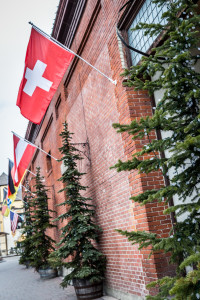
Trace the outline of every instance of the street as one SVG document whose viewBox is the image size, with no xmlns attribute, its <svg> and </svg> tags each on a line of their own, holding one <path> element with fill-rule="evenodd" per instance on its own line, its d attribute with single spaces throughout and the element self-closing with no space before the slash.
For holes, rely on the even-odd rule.
<svg viewBox="0 0 200 300">
<path fill-rule="evenodd" d="M 47 280 L 41 280 L 39 274 L 32 268 L 27 269 L 24 265 L 19 265 L 18 261 L 19 257 L 17 256 L 3 258 L 3 262 L 0 262 L 0 299 L 3 300 L 77 300 L 74 289 L 71 285 L 64 289 L 60 287 L 61 278 L 59 277 Z M 103 297 L 104 300 L 112 299 L 114 298 L 108 297 Z"/>
</svg>

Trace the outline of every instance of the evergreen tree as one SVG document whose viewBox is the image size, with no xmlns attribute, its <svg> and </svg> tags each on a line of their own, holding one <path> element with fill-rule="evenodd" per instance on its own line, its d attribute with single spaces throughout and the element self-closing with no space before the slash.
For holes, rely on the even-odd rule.
<svg viewBox="0 0 200 300">
<path fill-rule="evenodd" d="M 59 260 L 59 265 L 69 269 L 69 274 L 65 276 L 60 286 L 66 287 L 72 279 L 86 279 L 92 282 L 96 282 L 100 281 L 104 278 L 105 264 L 105 257 L 95 246 L 98 241 L 98 237 L 101 231 L 99 226 L 94 223 L 94 218 L 95 212 L 94 207 L 91 203 L 91 199 L 82 195 L 82 192 L 88 188 L 80 184 L 81 177 L 85 174 L 78 171 L 76 162 L 82 159 L 78 151 L 71 142 L 72 135 L 68 130 L 67 124 L 65 121 L 63 130 L 60 135 L 62 138 L 62 147 L 59 149 L 63 156 L 60 161 L 63 161 L 65 169 L 66 169 L 59 181 L 63 181 L 64 188 L 58 192 L 65 192 L 66 200 L 59 205 L 67 208 L 67 212 L 60 215 L 56 220 L 66 221 L 61 230 L 61 236 L 60 241 L 58 244 L 59 248 L 51 256 L 51 263 L 56 267 Z"/>
<path fill-rule="evenodd" d="M 162 16 L 162 22 L 158 24 L 147 24 L 141 23 L 133 30 L 144 30 L 145 34 L 153 36 L 163 35 L 162 44 L 153 49 L 153 54 L 148 57 L 143 57 L 141 63 L 125 71 L 124 75 L 130 78 L 125 84 L 138 90 L 148 90 L 150 97 L 156 91 L 163 89 L 164 93 L 158 104 L 152 117 L 146 117 L 134 121 L 129 125 L 113 124 L 120 132 L 126 132 L 133 135 L 133 139 L 146 139 L 146 144 L 141 151 L 134 154 L 131 160 L 124 162 L 120 161 L 114 166 L 119 171 L 138 169 L 139 173 L 149 173 L 156 170 L 161 170 L 164 176 L 168 176 L 169 172 L 174 172 L 170 179 L 170 185 L 156 190 L 149 190 L 131 199 L 138 202 L 142 205 L 156 201 L 169 203 L 174 196 L 178 197 L 180 204 L 168 208 L 164 213 L 168 214 L 175 211 L 176 216 L 184 216 L 183 221 L 177 221 L 168 238 L 160 238 L 155 234 L 142 231 L 135 232 L 119 231 L 129 239 L 133 244 L 139 243 L 140 250 L 150 245 L 153 251 L 163 250 L 171 253 L 171 262 L 177 264 L 177 274 L 175 278 L 165 277 L 153 283 L 148 287 L 159 286 L 160 292 L 155 296 L 148 296 L 147 299 L 166 299 L 171 296 L 175 299 L 200 299 L 200 196 L 199 192 L 200 186 L 200 114 L 199 110 L 200 94 L 200 75 L 194 71 L 195 64 L 200 57 L 197 50 L 200 41 L 199 32 L 200 16 L 196 13 L 197 5 L 191 0 L 153 0 L 158 5 L 164 5 L 168 8 Z M 156 130 L 171 133 L 161 140 L 150 140 L 150 134 Z M 172 156 L 163 158 L 156 153 L 169 151 Z M 160 76 L 155 80 L 150 79 L 159 72 Z M 187 273 L 184 269 L 188 266 L 192 267 L 191 271 Z M 141 159 L 144 154 L 150 159 Z M 190 199 L 190 204 L 186 200 Z"/>
<path fill-rule="evenodd" d="M 32 202 L 32 198 L 33 198 L 30 192 L 29 191 L 29 186 L 27 183 L 26 188 L 27 186 L 26 194 L 24 198 L 24 210 L 25 208 L 24 216 L 24 220 L 22 223 L 22 235 L 24 238 L 24 239 L 20 244 L 20 255 L 19 264 L 23 264 L 28 265 L 31 263 L 32 258 L 31 254 L 34 248 L 33 247 L 31 241 L 32 236 L 33 232 L 32 220 L 31 216 Z"/>
<path fill-rule="evenodd" d="M 52 218 L 49 214 L 54 212 L 48 208 L 48 201 L 47 190 L 42 182 L 43 177 L 41 177 L 40 173 L 40 169 L 38 166 L 35 179 L 36 180 L 35 189 L 35 193 L 34 191 L 35 197 L 33 200 L 33 210 L 31 210 L 31 217 L 32 221 L 33 233 L 31 239 L 31 243 L 34 249 L 31 253 L 31 264 L 37 271 L 41 268 L 45 269 L 49 267 L 48 259 L 51 252 L 55 250 L 54 246 L 55 242 L 47 233 L 47 229 L 51 229 L 56 226 L 51 223 Z"/>
</svg>

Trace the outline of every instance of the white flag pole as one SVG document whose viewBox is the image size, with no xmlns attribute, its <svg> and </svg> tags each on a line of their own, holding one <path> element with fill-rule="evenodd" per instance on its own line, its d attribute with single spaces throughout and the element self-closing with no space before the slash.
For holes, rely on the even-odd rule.
<svg viewBox="0 0 200 300">
<path fill-rule="evenodd" d="M 46 154 L 55 160 L 58 161 L 58 159 L 57 159 L 45 151 L 41 148 L 32 143 L 24 138 L 20 136 L 12 131 L 11 131 L 13 134 L 22 140 L 23 140 L 27 143 L 38 149 Z M 35 173 L 34 175 L 36 176 Z"/>
<path fill-rule="evenodd" d="M 117 83 L 117 81 L 115 80 L 113 80 L 109 77 L 94 66 L 92 65 L 87 61 L 70 49 L 46 33 L 36 26 L 31 22 L 29 22 L 30 26 L 31 24 L 33 28 L 41 34 L 47 38 L 51 40 L 61 47 L 68 51 L 69 52 L 73 54 L 77 57 L 83 61 L 98 72 L 103 76 L 105 77 L 111 82 L 116 85 Z"/>
<path fill-rule="evenodd" d="M 35 176 L 37 175 L 35 174 L 31 171 L 28 169 L 25 170 L 30 173 Z"/>
<path fill-rule="evenodd" d="M 34 194 L 28 189 L 23 185 L 21 183 L 21 185 L 25 190 L 29 192 L 33 195 L 35 196 L 35 194 Z"/>
</svg>

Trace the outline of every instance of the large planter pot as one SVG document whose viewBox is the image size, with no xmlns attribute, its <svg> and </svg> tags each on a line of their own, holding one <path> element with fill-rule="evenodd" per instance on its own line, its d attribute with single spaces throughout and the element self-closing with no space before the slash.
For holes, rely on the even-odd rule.
<svg viewBox="0 0 200 300">
<path fill-rule="evenodd" d="M 90 282 L 90 281 L 83 279 L 73 279 L 73 286 L 74 286 L 77 298 L 77 299 L 82 300 L 87 300 L 99 298 L 103 296 L 103 282 L 91 283 Z"/>
<path fill-rule="evenodd" d="M 43 279 L 50 279 L 56 277 L 57 277 L 57 270 L 55 269 L 53 269 L 49 267 L 50 268 L 42 269 L 42 268 L 38 270 L 39 275 L 40 273 L 40 278 Z"/>
<path fill-rule="evenodd" d="M 26 268 L 28 269 L 30 266 L 30 261 L 26 261 L 25 264 Z"/>
</svg>

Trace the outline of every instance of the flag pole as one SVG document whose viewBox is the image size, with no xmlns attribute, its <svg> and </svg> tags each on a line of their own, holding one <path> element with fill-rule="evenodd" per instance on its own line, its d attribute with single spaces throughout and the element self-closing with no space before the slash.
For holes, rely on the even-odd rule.
<svg viewBox="0 0 200 300">
<path fill-rule="evenodd" d="M 55 160 L 58 161 L 58 159 L 57 159 L 45 151 L 41 148 L 32 143 L 24 138 L 15 133 L 16 132 L 11 131 L 12 133 L 20 139 L 24 140 L 25 142 L 29 144 L 43 152 Z M 36 176 L 35 173 L 34 175 Z"/>
<path fill-rule="evenodd" d="M 47 34 L 42 30 L 36 26 L 31 22 L 28 23 L 33 27 L 33 28 L 44 36 L 51 40 L 69 52 L 73 54 L 77 57 L 83 61 L 98 72 L 103 76 L 105 77 L 111 82 L 115 85 L 117 84 L 117 81 L 115 80 L 113 80 L 109 77 L 94 66 L 80 56 L 70 49 L 58 41 L 54 38 Z"/>
<path fill-rule="evenodd" d="M 28 189 L 23 185 L 21 183 L 22 188 L 23 186 L 25 190 L 29 192 L 33 195 L 35 196 L 35 194 L 34 194 Z"/>
<path fill-rule="evenodd" d="M 31 171 L 28 169 L 25 170 L 30 173 L 35 176 L 37 175 L 35 174 Z"/>
</svg>

